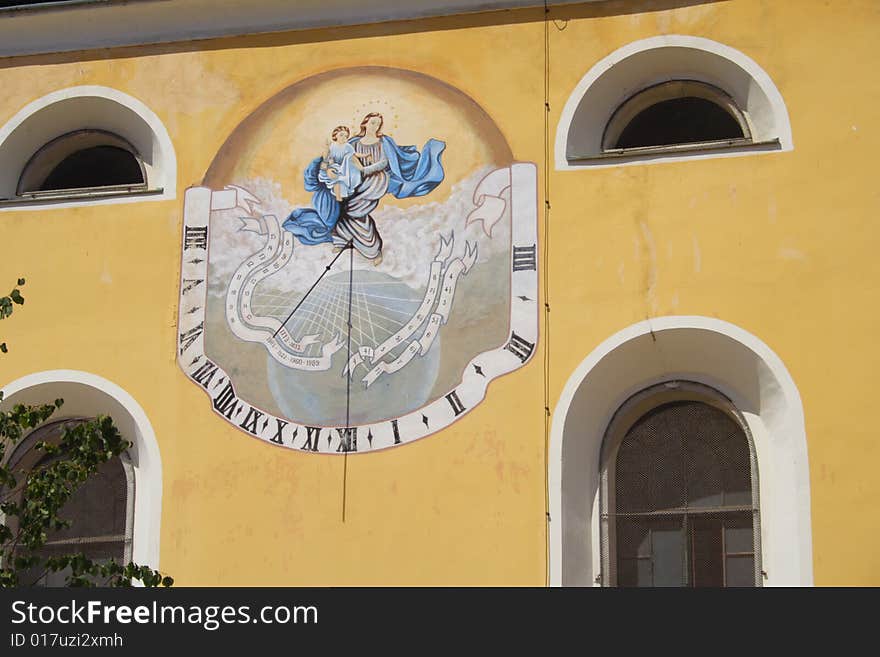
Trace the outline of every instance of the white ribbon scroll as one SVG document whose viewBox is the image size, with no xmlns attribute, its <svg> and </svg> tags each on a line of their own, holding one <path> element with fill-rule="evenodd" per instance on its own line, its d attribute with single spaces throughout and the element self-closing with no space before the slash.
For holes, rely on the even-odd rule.
<svg viewBox="0 0 880 657">
<path fill-rule="evenodd" d="M 505 201 L 501 196 L 504 190 L 511 186 L 511 171 L 508 167 L 493 171 L 480 182 L 475 191 L 473 197 L 475 209 L 470 212 L 466 220 L 466 226 L 478 221 L 482 223 L 483 230 L 488 237 L 492 238 L 492 231 L 496 223 L 502 218 L 506 205 Z"/>
<path fill-rule="evenodd" d="M 346 371 L 351 375 L 357 365 L 370 361 L 374 364 L 362 380 L 367 388 L 383 374 L 399 371 L 412 360 L 415 355 L 424 355 L 430 349 L 441 325 L 447 322 L 459 276 L 468 273 L 477 260 L 477 245 L 466 242 L 464 256 L 455 259 L 443 269 L 443 264 L 450 256 L 453 248 L 454 236 L 447 242 L 441 237 L 441 245 L 437 255 L 431 265 L 429 276 L 429 285 L 420 307 L 407 324 L 371 353 L 356 353 L 349 362 Z M 419 339 L 411 341 L 404 351 L 395 360 L 388 362 L 381 361 L 382 357 L 399 345 L 410 339 L 425 322 L 427 317 L 427 325 Z M 442 291 L 440 285 L 442 273 Z"/>
<path fill-rule="evenodd" d="M 292 369 L 319 371 L 329 369 L 332 363 L 332 355 L 341 348 L 342 344 L 337 337 L 322 346 L 320 357 L 305 357 L 306 348 L 320 342 L 318 334 L 306 335 L 296 338 L 288 332 L 277 318 L 255 314 L 252 308 L 253 293 L 259 283 L 280 271 L 292 258 L 294 247 L 293 235 L 282 228 L 274 215 L 240 218 L 242 225 L 238 230 L 253 232 L 267 238 L 263 248 L 241 263 L 231 278 L 227 291 L 225 307 L 228 325 L 233 334 L 246 341 L 262 343 L 276 361 Z M 224 206 L 229 205 L 233 199 L 221 199 Z"/>
<path fill-rule="evenodd" d="M 436 302 L 442 278 L 443 265 L 452 253 L 454 241 L 454 235 L 447 241 L 441 236 L 441 243 L 437 253 L 429 268 L 428 280 L 425 293 L 419 307 L 406 324 L 377 347 L 362 347 L 352 355 L 342 374 L 352 376 L 355 369 L 362 364 L 368 367 L 370 363 L 380 359 L 396 347 L 406 342 L 419 328 L 430 314 L 433 307 Z"/>
</svg>

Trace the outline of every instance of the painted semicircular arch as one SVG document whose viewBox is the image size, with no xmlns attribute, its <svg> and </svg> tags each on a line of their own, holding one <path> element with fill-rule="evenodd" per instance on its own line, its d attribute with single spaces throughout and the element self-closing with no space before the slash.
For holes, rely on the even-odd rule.
<svg viewBox="0 0 880 657">
<path fill-rule="evenodd" d="M 332 130 L 339 125 L 345 125 L 356 135 L 362 116 L 372 112 L 380 112 L 384 118 L 383 132 L 391 136 L 400 144 L 422 144 L 428 134 L 442 135 L 447 144 L 443 159 L 447 176 L 431 200 L 444 200 L 455 181 L 484 166 L 500 167 L 509 165 L 514 159 L 508 142 L 490 116 L 471 96 L 437 78 L 411 70 L 377 66 L 365 66 L 334 70 L 314 75 L 291 84 L 264 102 L 239 124 L 219 150 L 204 176 L 203 185 L 217 189 L 240 180 L 263 176 L 285 169 L 282 191 L 295 202 L 301 201 L 302 176 L 310 156 L 325 149 Z M 396 201 L 403 208 L 417 201 L 405 199 Z"/>
</svg>

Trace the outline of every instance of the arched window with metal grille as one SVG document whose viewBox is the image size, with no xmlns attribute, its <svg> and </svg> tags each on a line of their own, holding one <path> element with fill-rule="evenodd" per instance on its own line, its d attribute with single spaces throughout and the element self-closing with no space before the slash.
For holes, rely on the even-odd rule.
<svg viewBox="0 0 880 657">
<path fill-rule="evenodd" d="M 630 398 L 618 410 L 608 428 L 603 448 L 601 497 L 602 583 L 619 586 L 752 586 L 761 585 L 759 514 L 756 458 L 747 425 L 730 401 L 709 387 L 690 382 L 671 381 L 647 389 Z"/>
</svg>

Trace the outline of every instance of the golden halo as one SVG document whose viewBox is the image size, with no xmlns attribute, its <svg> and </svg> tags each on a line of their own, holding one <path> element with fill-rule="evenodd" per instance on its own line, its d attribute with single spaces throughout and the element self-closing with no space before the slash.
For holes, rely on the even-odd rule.
<svg viewBox="0 0 880 657">
<path fill-rule="evenodd" d="M 397 121 L 398 117 L 396 107 L 386 99 L 375 99 L 360 104 L 355 107 L 355 112 L 352 118 L 352 136 L 358 134 L 361 122 L 366 114 L 373 112 L 377 112 L 381 114 L 383 118 L 383 125 L 382 132 L 386 134 L 391 134 L 397 130 Z"/>
</svg>

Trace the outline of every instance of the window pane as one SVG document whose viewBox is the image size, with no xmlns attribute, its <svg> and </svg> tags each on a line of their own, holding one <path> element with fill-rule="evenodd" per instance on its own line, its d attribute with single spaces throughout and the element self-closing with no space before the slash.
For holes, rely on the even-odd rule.
<svg viewBox="0 0 880 657">
<path fill-rule="evenodd" d="M 617 554 L 617 586 L 631 587 L 636 586 L 650 586 L 650 531 L 645 521 L 641 519 L 631 519 L 620 518 L 617 523 L 616 530 Z"/>
<path fill-rule="evenodd" d="M 751 587 L 755 586 L 754 556 L 728 556 L 726 559 L 726 586 L 733 587 Z"/>
<path fill-rule="evenodd" d="M 691 556 L 693 578 L 692 585 L 696 587 L 702 587 L 706 586 L 719 587 L 724 586 L 723 560 L 721 536 L 721 521 L 714 518 L 692 518 L 691 541 Z"/>
<path fill-rule="evenodd" d="M 72 153 L 55 167 L 40 186 L 41 191 L 128 184 L 143 184 L 144 178 L 139 163 L 133 154 L 124 149 L 113 146 L 95 146 Z"/>
<path fill-rule="evenodd" d="M 653 585 L 659 587 L 678 587 L 685 584 L 684 560 L 684 546 L 682 528 L 677 522 L 669 521 L 658 521 L 652 531 L 653 563 Z"/>
<path fill-rule="evenodd" d="M 751 553 L 755 551 L 754 538 L 754 533 L 751 514 L 736 514 L 724 519 L 725 552 L 728 554 L 735 553 Z"/>
<path fill-rule="evenodd" d="M 686 501 L 683 443 L 678 433 L 670 430 L 674 425 L 669 416 L 673 405 L 668 405 L 650 412 L 637 421 L 628 432 L 618 451 L 616 476 L 617 512 L 644 512 L 662 510 L 684 509 Z"/>
<path fill-rule="evenodd" d="M 621 558 L 650 557 L 651 553 L 650 529 L 648 520 L 639 518 L 633 519 L 619 518 L 617 525 L 617 533 L 616 537 L 618 553 Z"/>
<path fill-rule="evenodd" d="M 682 407 L 679 419 L 688 435 L 687 444 L 688 473 L 689 483 L 688 496 L 689 506 L 700 508 L 716 507 L 728 504 L 751 504 L 749 447 L 747 439 L 740 426 L 724 412 L 709 405 L 697 402 L 690 402 Z"/>
<path fill-rule="evenodd" d="M 115 558 L 119 563 L 123 563 L 125 546 L 123 542 L 100 543 L 47 546 L 40 550 L 38 554 L 45 559 L 54 556 L 71 555 L 77 553 L 83 553 L 88 557 L 99 562 Z M 25 586 L 64 586 L 65 580 L 69 573 L 69 569 L 56 572 L 44 572 L 43 566 L 39 566 L 20 575 L 20 585 Z"/>
<path fill-rule="evenodd" d="M 625 148 L 698 142 L 725 139 L 741 138 L 745 135 L 736 120 L 721 107 L 708 100 L 695 97 L 684 97 L 659 102 L 638 113 L 622 132 L 613 148 Z"/>
<path fill-rule="evenodd" d="M 724 504 L 728 506 L 751 506 L 753 502 L 752 497 L 750 470 L 750 465 L 747 467 L 729 467 L 723 472 L 724 480 Z"/>
<path fill-rule="evenodd" d="M 97 473 L 86 481 L 74 494 L 61 510 L 60 517 L 73 523 L 70 527 L 49 533 L 48 541 L 74 538 L 103 536 L 119 536 L 125 534 L 127 485 L 124 470 L 121 462 L 117 457 L 99 466 Z"/>
<path fill-rule="evenodd" d="M 682 586 L 684 573 L 683 566 L 684 559 L 681 518 L 638 518 L 634 519 L 618 519 L 617 528 L 617 537 L 618 567 L 617 580 L 618 586 Z"/>
<path fill-rule="evenodd" d="M 717 455 L 709 445 L 693 440 L 689 446 L 687 453 L 688 479 L 688 506 L 701 508 L 722 506 L 723 501 L 723 486 L 721 474 L 721 468 Z"/>
</svg>

